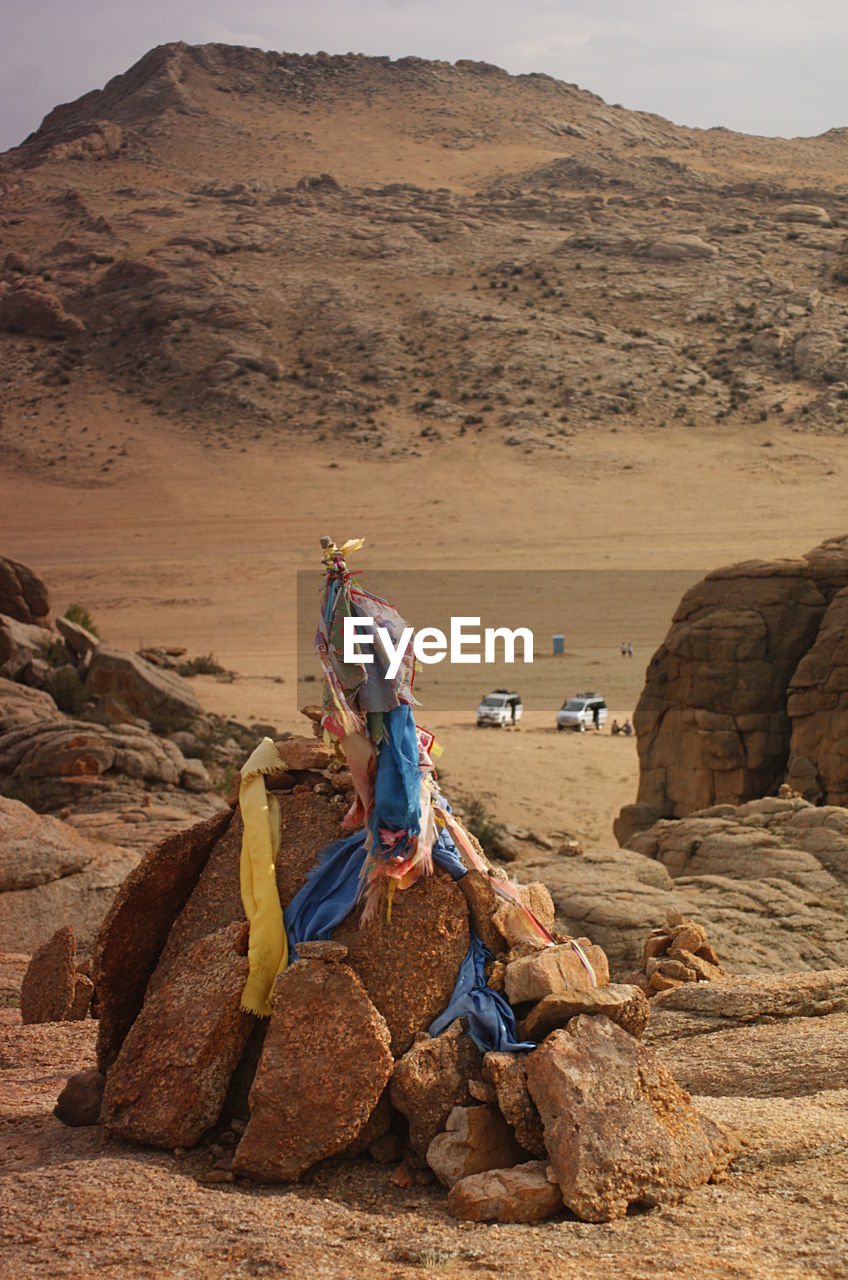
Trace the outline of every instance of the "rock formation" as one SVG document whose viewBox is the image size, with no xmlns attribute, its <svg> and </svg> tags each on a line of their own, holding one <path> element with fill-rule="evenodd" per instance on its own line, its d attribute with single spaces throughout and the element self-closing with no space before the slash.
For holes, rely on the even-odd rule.
<svg viewBox="0 0 848 1280">
<path fill-rule="evenodd" d="M 797 796 L 773 796 L 739 805 L 719 805 L 680 819 L 663 819 L 630 838 L 628 847 L 560 857 L 553 861 L 523 863 L 524 874 L 545 876 L 556 906 L 558 926 L 575 935 L 587 933 L 608 953 L 612 975 L 619 979 L 642 966 L 644 939 L 652 929 L 662 926 L 670 910 L 702 927 L 728 972 L 767 974 L 848 964 L 848 809 L 827 805 L 817 807 Z"/>
<path fill-rule="evenodd" d="M 649 1005 L 637 986 L 610 985 L 605 952 L 584 937 L 577 948 L 556 932 L 553 944 L 518 936 L 519 907 L 506 910 L 489 873 L 478 871 L 468 893 L 440 869 L 395 896 L 389 921 L 382 912 L 363 925 L 358 906 L 325 940 L 298 943 L 297 959 L 277 976 L 270 1019 L 256 1019 L 239 1008 L 247 973 L 247 928 L 241 903 L 239 875 L 242 823 L 236 809 L 176 835 L 149 852 L 120 889 L 96 942 L 92 971 L 99 1013 L 98 1068 L 105 1081 L 100 1119 L 110 1133 L 163 1148 L 194 1146 L 208 1133 L 225 1135 L 229 1176 L 289 1182 L 329 1157 L 371 1152 L 380 1160 L 405 1152 L 399 1180 L 428 1167 L 451 1192 L 452 1211 L 473 1218 L 531 1222 L 567 1204 L 588 1219 L 618 1216 L 633 1202 L 675 1197 L 707 1178 L 721 1163 L 688 1098 L 639 1042 Z M 280 814 L 280 849 L 274 864 L 280 901 L 284 909 L 303 886 L 320 849 L 336 836 L 353 780 L 315 740 L 292 739 L 276 744 L 287 770 L 276 793 Z M 548 1081 L 542 1066 L 564 1036 L 582 1047 L 564 1074 L 586 1090 L 616 1045 L 618 1121 L 655 1136 L 650 1117 L 662 1109 L 671 1127 L 661 1163 L 635 1154 L 627 1161 L 593 1150 L 578 1162 L 595 1170 L 596 1190 L 574 1189 L 563 1151 L 562 1080 Z M 469 919 L 487 929 L 490 983 L 507 994 L 535 1051 L 528 1053 L 481 1052 L 461 1017 L 438 1036 L 427 1030 L 449 1003 L 469 948 Z M 72 1118 L 90 1108 L 91 1080 L 77 1081 L 62 1105 Z M 542 884 L 531 884 L 521 893 L 553 921 L 553 905 Z M 532 1158 L 548 1157 L 555 1171 L 550 1177 Z M 604 1153 L 613 1139 L 604 1129 Z"/>
<path fill-rule="evenodd" d="M 844 796 L 845 691 L 840 676 L 848 579 L 848 539 L 833 538 L 797 561 L 747 562 L 713 572 L 688 592 L 675 613 L 669 633 L 648 667 L 645 686 L 634 716 L 640 764 L 640 781 L 636 804 L 625 807 L 614 826 L 620 845 L 660 817 L 680 817 L 715 804 L 737 804 L 766 795 L 787 778 L 808 798 L 839 804 Z"/>
</svg>

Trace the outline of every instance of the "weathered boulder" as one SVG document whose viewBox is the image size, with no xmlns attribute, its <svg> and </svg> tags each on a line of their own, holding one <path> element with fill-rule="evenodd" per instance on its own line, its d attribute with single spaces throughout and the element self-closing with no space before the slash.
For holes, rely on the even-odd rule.
<svg viewBox="0 0 848 1280">
<path fill-rule="evenodd" d="M 260 1180 L 293 1181 L 318 1161 L 345 1151 L 365 1127 L 380 1099 L 393 1068 L 388 1027 L 354 972 L 347 965 L 314 959 L 298 961 L 276 979 L 273 1011 L 250 1097 L 250 1120 L 233 1158 L 233 1171 Z"/>
<path fill-rule="evenodd" d="M 567 989 L 545 997 L 524 1017 L 518 1028 L 520 1037 L 540 1042 L 552 1031 L 566 1026 L 571 1018 L 581 1014 L 590 1015 L 602 1014 L 639 1040 L 649 1019 L 650 1008 L 647 998 L 637 986 L 625 984 L 611 984 L 592 989 Z"/>
<path fill-rule="evenodd" d="M 55 636 L 49 629 L 37 624 L 25 623 L 8 616 L 0 615 L 0 675 L 14 680 L 32 661 L 42 659 L 46 648 L 55 640 Z"/>
<path fill-rule="evenodd" d="M 439 870 L 416 883 L 414 890 L 396 894 L 392 906 L 391 921 L 388 925 L 382 912 L 363 925 L 357 910 L 334 931 L 333 937 L 348 946 L 348 962 L 359 976 L 372 1000 L 385 1018 L 391 1033 L 393 1054 L 398 1057 L 408 1050 L 417 1031 L 424 1031 L 447 1006 L 469 944 L 468 912 L 463 894 L 447 873 Z"/>
<path fill-rule="evenodd" d="M 123 725 L 112 728 L 88 721 L 61 718 L 0 734 L 0 774 L 10 779 L 26 781 L 50 779 L 61 785 L 61 779 L 95 778 L 120 775 L 141 781 L 179 786 L 187 763 L 176 745 L 139 726 Z"/>
<path fill-rule="evenodd" d="M 538 1160 L 516 1165 L 511 1168 L 493 1170 L 467 1176 L 454 1184 L 448 1195 L 448 1208 L 455 1218 L 473 1221 L 494 1221 L 518 1223 L 531 1223 L 545 1220 L 562 1209 L 562 1195 L 556 1182 L 549 1179 L 546 1160 Z"/>
<path fill-rule="evenodd" d="M 787 707 L 792 724 L 787 777 L 788 784 L 808 800 L 835 805 L 848 805 L 848 589 L 843 589 L 832 600 L 824 617 L 814 644 L 800 662 L 790 682 Z"/>
<path fill-rule="evenodd" d="M 523 1160 L 526 1154 L 517 1142 L 512 1130 L 496 1107 L 486 1104 L 475 1106 L 455 1107 L 448 1117 L 445 1130 L 433 1139 L 427 1151 L 427 1162 L 443 1185 L 450 1187 L 469 1175 L 495 1169 L 509 1168 Z"/>
<path fill-rule="evenodd" d="M 39 338 L 62 338 L 82 332 L 86 326 L 76 315 L 66 312 L 59 298 L 45 287 L 37 287 L 27 284 L 22 284 L 0 295 L 0 329 Z"/>
<path fill-rule="evenodd" d="M 6 678 L 0 676 L 0 736 L 17 729 L 30 727 L 44 721 L 61 721 L 62 715 L 50 694 L 42 690 L 31 688 Z"/>
<path fill-rule="evenodd" d="M 0 613 L 22 623 L 33 624 L 44 623 L 49 613 L 49 599 L 46 585 L 33 571 L 26 566 L 0 555 Z"/>
<path fill-rule="evenodd" d="M 227 830 L 232 816 L 228 810 L 154 845 L 124 881 L 104 920 L 92 954 L 92 975 L 98 995 L 99 1030 L 97 1047 L 99 1068 L 105 1071 L 115 1059 L 126 1034 L 141 1009 L 146 986 L 162 952 L 172 926 L 187 901 L 219 837 Z"/>
<path fill-rule="evenodd" d="M 164 1149 L 194 1145 L 220 1115 L 231 1077 L 246 1044 L 253 1018 L 240 1009 L 241 994 L 248 974 L 247 926 L 236 924 L 207 936 L 184 951 L 163 979 L 157 982 L 154 974 L 141 1009 L 107 1073 L 103 1101 L 103 1120 L 109 1132 Z"/>
<path fill-rule="evenodd" d="M 54 931 L 59 920 L 70 924 L 81 947 L 89 948 L 122 881 L 136 863 L 137 855 L 105 842 L 85 838 L 66 823 L 55 818 L 34 813 L 26 804 L 0 796 L 0 936 L 6 949 L 33 953 Z"/>
<path fill-rule="evenodd" d="M 185 726 L 202 714 L 202 709 L 196 696 L 186 681 L 172 671 L 154 666 L 135 654 L 117 649 L 102 642 L 92 654 L 85 685 L 93 695 L 116 702 L 132 715 L 150 721 L 153 726 L 174 729 Z"/>
<path fill-rule="evenodd" d="M 831 217 L 825 208 L 811 204 L 799 203 L 792 203 L 780 206 L 774 216 L 777 221 L 809 223 L 825 226 L 831 226 Z"/>
<path fill-rule="evenodd" d="M 508 1000 L 513 1006 L 529 1002 L 537 1002 L 552 994 L 572 989 L 587 990 L 592 988 L 592 977 L 574 947 L 566 943 L 548 947 L 510 961 L 506 968 L 505 989 Z M 609 969 L 606 956 L 600 947 L 594 945 L 585 937 L 576 940 L 593 970 L 597 984 L 603 986 L 609 982 Z"/>
<path fill-rule="evenodd" d="M 72 1127 L 90 1126 L 98 1123 L 106 1077 L 94 1068 L 89 1068 L 71 1075 L 60 1094 L 54 1109 L 54 1115 L 65 1124 Z"/>
<path fill-rule="evenodd" d="M 472 1100 L 468 1087 L 469 1079 L 480 1077 L 482 1066 L 482 1053 L 464 1031 L 460 1021 L 456 1021 L 436 1038 L 420 1037 L 395 1065 L 390 1086 L 391 1104 L 408 1119 L 410 1147 L 418 1155 L 424 1157 L 431 1141 L 443 1130 L 448 1117 L 454 1107 L 469 1105 Z"/>
<path fill-rule="evenodd" d="M 848 968 L 828 971 L 790 974 L 764 978 L 736 978 L 722 986 L 721 995 L 707 984 L 685 987 L 659 996 L 653 1003 L 655 1014 L 646 1037 L 677 1079 L 690 1092 L 708 1096 L 760 1098 L 807 1097 L 822 1090 L 842 1090 L 848 1069 Z"/>
<path fill-rule="evenodd" d="M 56 629 L 62 637 L 68 649 L 78 662 L 86 664 L 101 642 L 99 638 L 81 624 L 74 622 L 63 616 L 57 616 L 55 620 Z"/>
<path fill-rule="evenodd" d="M 21 1017 L 24 1024 L 65 1021 L 70 1014 L 76 993 L 76 941 L 72 927 L 64 926 L 56 931 L 49 941 L 40 947 L 32 957 L 21 986 Z"/>
<path fill-rule="evenodd" d="M 711 1145 L 688 1094 L 680 1088 L 652 1051 L 604 1017 L 579 1016 L 564 1030 L 556 1031 L 527 1059 L 527 1085 L 543 1119 L 548 1154 L 566 1206 L 584 1220 L 597 1222 L 625 1216 L 630 1204 L 650 1205 L 679 1198 L 682 1193 L 707 1181 L 715 1168 Z"/>
<path fill-rule="evenodd" d="M 675 612 L 669 633 L 649 664 L 646 683 L 634 716 L 640 764 L 638 803 L 649 806 L 659 816 L 681 816 L 717 803 L 739 803 L 765 794 L 781 778 L 788 757 L 790 724 L 786 708 L 786 689 L 802 655 L 811 647 L 827 604 L 805 561 L 760 562 L 756 560 L 713 572 L 686 594 Z M 616 836 L 623 845 L 633 832 L 632 815 L 625 810 L 615 825 Z"/>
<path fill-rule="evenodd" d="M 678 234 L 667 236 L 652 243 L 647 250 L 648 258 L 655 261 L 682 262 L 715 259 L 718 255 L 718 248 L 694 234 Z"/>
</svg>

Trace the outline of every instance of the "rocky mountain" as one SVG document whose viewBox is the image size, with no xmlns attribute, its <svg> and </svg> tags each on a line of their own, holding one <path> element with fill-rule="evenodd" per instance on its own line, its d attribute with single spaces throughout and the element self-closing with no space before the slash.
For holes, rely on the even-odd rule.
<svg viewBox="0 0 848 1280">
<path fill-rule="evenodd" d="M 217 444 L 296 432 L 329 446 L 423 452 L 469 431 L 523 449 L 565 451 L 574 432 L 726 421 L 742 430 L 774 417 L 800 430 L 843 432 L 848 424 L 848 254 L 848 130 L 789 141 L 683 128 L 541 75 L 513 76 L 483 63 L 270 53 L 228 45 L 159 46 L 101 89 L 51 111 L 38 131 L 0 159 L 2 385 L 10 417 L 36 397 L 70 422 L 76 387 L 98 385 L 157 407 Z M 18 432 L 0 441 L 5 454 L 28 449 Z"/>
</svg>

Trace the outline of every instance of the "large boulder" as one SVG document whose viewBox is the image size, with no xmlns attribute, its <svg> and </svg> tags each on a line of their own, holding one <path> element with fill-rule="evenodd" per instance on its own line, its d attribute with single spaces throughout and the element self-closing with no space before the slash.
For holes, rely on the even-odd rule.
<svg viewBox="0 0 848 1280">
<path fill-rule="evenodd" d="M 634 716 L 641 773 L 636 803 L 625 807 L 613 826 L 620 845 L 661 817 L 677 817 L 721 803 L 737 804 L 766 795 L 784 779 L 788 766 L 803 793 L 829 797 L 828 780 L 834 778 L 834 796 L 842 794 L 838 759 L 844 734 L 839 683 L 845 612 L 844 591 L 848 586 L 848 535 L 830 539 L 797 560 L 746 562 L 713 572 L 686 593 L 673 617 L 671 629 L 648 667 L 645 686 Z M 826 777 L 818 775 L 818 760 L 825 762 Z"/>
<path fill-rule="evenodd" d="M 34 660 L 42 660 L 46 649 L 55 639 L 54 634 L 48 629 L 38 624 L 21 622 L 7 615 L 0 615 L 0 675 L 13 679 L 23 672 Z"/>
<path fill-rule="evenodd" d="M 21 988 L 21 1017 L 24 1024 L 65 1021 L 70 1014 L 76 993 L 76 941 L 72 927 L 63 926 L 35 952 L 26 971 Z"/>
<path fill-rule="evenodd" d="M 580 1015 L 566 1029 L 556 1031 L 528 1058 L 527 1084 L 542 1117 L 548 1154 L 566 1206 L 586 1221 L 600 1222 L 624 1216 L 631 1205 L 650 1205 L 679 1198 L 686 1191 L 705 1183 L 715 1170 L 712 1146 L 689 1095 L 681 1089 L 653 1052 L 605 1018 Z"/>
<path fill-rule="evenodd" d="M 434 874 L 419 881 L 413 890 L 396 894 L 392 906 L 391 921 L 388 925 L 382 912 L 363 925 L 360 912 L 354 913 L 334 932 L 334 938 L 348 946 L 348 963 L 357 972 L 375 1005 L 384 1016 L 391 1032 L 393 1055 L 400 1056 L 410 1047 L 416 1032 L 424 1031 L 447 1006 L 469 946 L 468 912 L 464 895 L 446 872 L 437 869 Z"/>
<path fill-rule="evenodd" d="M 50 694 L 42 690 L 31 688 L 4 677 L 0 677 L 0 739 L 6 733 L 16 729 L 31 727 L 44 721 L 60 721 L 63 717 Z"/>
<path fill-rule="evenodd" d="M 813 646 L 800 662 L 791 680 L 788 695 L 788 711 L 792 726 L 787 778 L 788 784 L 809 800 L 834 805 L 848 805 L 848 589 L 843 589 L 834 598 L 828 608 Z"/>
<path fill-rule="evenodd" d="M 75 315 L 65 310 L 59 297 L 44 287 L 22 284 L 0 295 L 0 329 L 37 338 L 63 338 L 81 333 L 85 328 L 84 323 Z"/>
<path fill-rule="evenodd" d="M 233 1171 L 259 1180 L 292 1181 L 318 1161 L 345 1151 L 362 1131 L 376 1108 L 393 1069 L 389 1029 L 353 970 L 344 963 L 315 958 L 298 961 L 278 977 L 275 987 L 274 1007 L 250 1097 L 250 1119 L 233 1160 Z"/>
<path fill-rule="evenodd" d="M 750 562 L 714 572 L 685 595 L 674 616 L 670 631 L 648 666 L 645 686 L 634 715 L 640 766 L 637 803 L 649 806 L 657 816 L 679 817 L 717 803 L 739 803 L 765 794 L 783 775 L 789 748 L 790 724 L 786 708 L 786 691 L 799 660 L 812 645 L 827 603 L 804 561 Z M 621 844 L 632 834 L 626 812 L 618 821 L 615 832 Z"/>
<path fill-rule="evenodd" d="M 71 925 L 81 949 L 89 949 L 119 886 L 138 860 L 135 854 L 106 842 L 87 839 L 59 819 L 37 814 L 23 803 L 0 796 L 0 932 L 4 949 L 31 953 L 43 944 L 63 921 Z"/>
<path fill-rule="evenodd" d="M 129 1030 L 108 1073 L 103 1098 L 103 1120 L 109 1132 L 154 1146 L 169 1148 L 194 1145 L 217 1120 L 223 1106 L 232 1075 L 247 1042 L 253 1019 L 240 1008 L 241 995 L 248 973 L 246 925 L 235 925 L 206 936 L 184 952 L 162 981 L 154 973 L 140 1013 Z"/>
<path fill-rule="evenodd" d="M 49 613 L 49 600 L 47 588 L 43 581 L 28 567 L 13 560 L 0 556 L 0 613 L 20 622 L 28 624 L 40 624 L 45 622 Z"/>
<path fill-rule="evenodd" d="M 183 727 L 202 714 L 200 703 L 186 681 L 172 671 L 153 665 L 135 654 L 121 650 L 102 642 L 92 654 L 85 685 L 91 693 L 126 710 L 130 715 L 150 721 L 154 728 L 173 730 Z"/>
</svg>

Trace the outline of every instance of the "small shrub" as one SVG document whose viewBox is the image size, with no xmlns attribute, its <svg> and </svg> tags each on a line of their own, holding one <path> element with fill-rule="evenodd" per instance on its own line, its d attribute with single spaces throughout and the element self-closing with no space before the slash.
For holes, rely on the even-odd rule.
<svg viewBox="0 0 848 1280">
<path fill-rule="evenodd" d="M 74 603 L 69 606 L 64 615 L 66 619 L 78 625 L 83 627 L 96 637 L 100 638 L 99 632 L 88 611 L 84 606 Z"/>
<path fill-rule="evenodd" d="M 79 717 L 86 711 L 89 701 L 89 695 L 84 685 L 75 671 L 69 666 L 63 666 L 56 671 L 49 682 L 49 691 L 60 711 L 67 715 L 74 717 Z"/>
<path fill-rule="evenodd" d="M 178 672 L 181 676 L 188 677 L 199 675 L 225 675 L 229 674 L 225 668 L 218 663 L 213 654 L 209 653 L 187 660 L 179 665 Z"/>
</svg>

